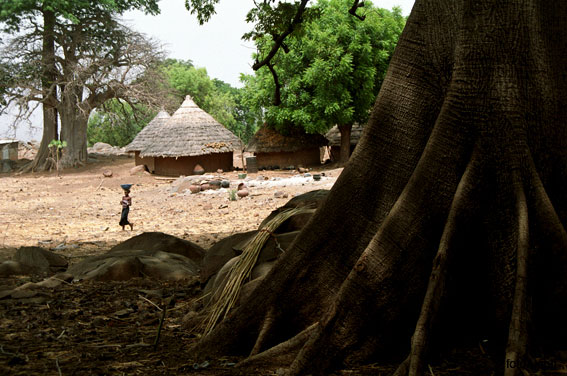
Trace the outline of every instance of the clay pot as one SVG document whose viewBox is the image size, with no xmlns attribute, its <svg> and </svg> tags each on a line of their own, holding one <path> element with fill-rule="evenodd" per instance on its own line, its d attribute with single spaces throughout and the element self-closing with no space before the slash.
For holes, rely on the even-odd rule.
<svg viewBox="0 0 567 376">
<path fill-rule="evenodd" d="M 219 180 L 212 180 L 214 181 L 210 181 L 209 184 L 211 189 L 220 189 L 221 185 L 221 181 Z"/>
<path fill-rule="evenodd" d="M 248 189 L 245 188 L 237 191 L 237 195 L 241 198 L 243 198 L 249 195 L 249 193 Z"/>
<path fill-rule="evenodd" d="M 211 189 L 211 187 L 209 183 L 203 183 L 202 185 L 201 183 L 201 187 L 200 185 L 202 191 L 204 191 L 210 189 Z"/>
<path fill-rule="evenodd" d="M 245 179 L 247 175 L 246 173 L 242 173 L 238 174 L 238 179 Z"/>
<path fill-rule="evenodd" d="M 204 168 L 198 164 L 196 165 L 195 166 L 193 172 L 194 175 L 203 175 L 205 172 Z"/>
<path fill-rule="evenodd" d="M 222 180 L 221 183 L 221 187 L 224 188 L 229 188 L 230 186 L 230 181 L 226 180 Z"/>
<path fill-rule="evenodd" d="M 247 189 L 247 187 L 245 183 L 239 183 L 237 187 L 237 190 L 246 189 Z"/>
<path fill-rule="evenodd" d="M 313 178 L 316 182 L 317 181 L 321 180 L 321 175 L 319 174 L 313 174 Z"/>
<path fill-rule="evenodd" d="M 191 193 L 197 193 L 201 191 L 201 186 L 199 185 L 194 184 L 189 186 L 189 191 L 190 189 Z"/>
</svg>

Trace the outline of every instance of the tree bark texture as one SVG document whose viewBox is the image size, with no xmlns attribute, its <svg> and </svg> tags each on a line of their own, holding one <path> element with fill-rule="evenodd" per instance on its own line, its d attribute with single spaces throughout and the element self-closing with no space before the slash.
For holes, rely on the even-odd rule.
<svg viewBox="0 0 567 376">
<path fill-rule="evenodd" d="M 69 90 L 63 94 L 63 99 L 59 107 L 59 111 L 61 116 L 61 123 L 63 124 L 61 132 L 61 140 L 67 142 L 67 147 L 63 149 L 61 163 L 62 168 L 75 167 L 87 163 L 87 130 L 89 111 L 83 111 L 80 106 L 81 100 L 80 93 L 74 93 Z"/>
<path fill-rule="evenodd" d="M 500 345 L 496 352 L 503 370 L 506 359 L 521 359 L 530 348 L 550 348 L 567 345 L 567 234 L 563 225 L 567 220 L 567 196 L 562 192 L 567 183 L 567 75 L 563 72 L 567 62 L 567 3 L 538 1 L 502 2 L 495 0 L 455 1 L 417 0 L 398 44 L 368 125 L 353 155 L 326 200 L 283 257 L 248 300 L 196 346 L 197 353 L 218 354 L 266 351 L 318 322 L 288 370 L 288 375 L 327 375 L 329 370 L 349 364 L 384 358 L 407 359 L 397 374 L 422 375 L 428 354 L 444 347 L 476 343 L 483 338 Z M 262 330 L 262 348 L 253 345 L 270 311 L 270 331 Z M 521 367 L 505 370 L 507 376 L 520 375 Z"/>
<path fill-rule="evenodd" d="M 53 140 L 58 140 L 57 111 L 53 104 L 56 102 L 56 88 L 55 84 L 56 80 L 55 55 L 55 43 L 54 30 L 56 19 L 54 12 L 50 10 L 43 10 L 43 16 L 44 26 L 42 40 L 42 54 L 41 58 L 42 70 L 42 81 L 43 99 L 42 103 L 43 119 L 43 131 L 42 138 L 38 152 L 31 165 L 31 170 L 44 170 L 48 169 L 52 166 L 52 162 L 48 160 L 49 154 L 49 143 Z"/>
</svg>

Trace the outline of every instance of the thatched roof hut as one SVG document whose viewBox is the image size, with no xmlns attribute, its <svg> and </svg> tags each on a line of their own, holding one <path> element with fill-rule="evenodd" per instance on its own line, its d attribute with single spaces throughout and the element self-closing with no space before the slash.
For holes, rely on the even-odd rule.
<svg viewBox="0 0 567 376">
<path fill-rule="evenodd" d="M 297 132 L 290 136 L 283 135 L 265 125 L 258 130 L 249 143 L 246 150 L 255 154 L 258 166 L 262 168 L 296 166 L 309 166 L 321 164 L 320 152 L 319 147 L 327 145 L 327 141 L 322 135 L 316 134 L 307 134 L 303 132 Z"/>
<path fill-rule="evenodd" d="M 340 146 L 341 142 L 341 138 L 340 131 L 336 125 L 328 131 L 325 135 L 329 143 L 328 145 L 332 147 L 333 146 Z M 362 134 L 363 126 L 356 122 L 352 127 L 351 132 L 350 142 L 351 146 L 355 146 L 358 142 Z"/>
<path fill-rule="evenodd" d="M 337 125 L 336 125 L 328 131 L 325 136 L 329 143 L 330 151 L 330 156 L 333 161 L 338 161 L 340 157 L 341 135 Z M 350 143 L 350 155 L 354 150 L 354 149 L 358 143 L 362 134 L 364 127 L 358 123 L 354 123 L 351 130 Z"/>
<path fill-rule="evenodd" d="M 165 110 L 161 110 L 136 136 L 132 142 L 126 146 L 126 151 L 130 152 L 141 151 L 143 150 L 156 141 L 157 138 L 160 133 L 170 117 L 170 116 Z"/>
<path fill-rule="evenodd" d="M 189 95 L 178 109 L 167 122 L 167 125 L 152 144 L 141 150 L 141 157 L 172 157 L 199 156 L 211 154 L 232 152 L 238 146 L 240 142 L 238 138 L 210 115 L 198 107 Z"/>
<path fill-rule="evenodd" d="M 144 143 L 144 147 L 136 151 L 136 164 L 145 164 L 151 172 L 166 175 L 191 175 L 197 163 L 207 171 L 216 171 L 217 169 L 230 170 L 233 164 L 233 152 L 240 144 L 240 140 L 231 132 L 195 104 L 191 97 L 187 96 L 179 109 L 159 127 L 155 127 L 158 131 L 152 135 L 152 141 Z"/>
</svg>

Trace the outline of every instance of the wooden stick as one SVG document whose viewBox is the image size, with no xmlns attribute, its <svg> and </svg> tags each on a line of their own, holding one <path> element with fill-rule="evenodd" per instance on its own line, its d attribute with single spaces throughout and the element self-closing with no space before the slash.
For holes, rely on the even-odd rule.
<svg viewBox="0 0 567 376">
<path fill-rule="evenodd" d="M 56 358 L 56 365 L 59 376 L 62 376 L 62 372 L 60 368 L 58 358 Z"/>
<path fill-rule="evenodd" d="M 168 305 L 173 301 L 174 297 L 174 295 L 173 295 L 165 302 L 160 321 L 158 326 L 158 330 L 156 336 L 153 346 L 153 350 L 156 352 L 159 341 L 161 332 L 166 315 Z"/>
<path fill-rule="evenodd" d="M 149 303 L 159 310 L 159 311 L 163 311 L 158 305 L 154 303 L 150 300 L 139 294 L 138 296 L 142 299 Z"/>
</svg>

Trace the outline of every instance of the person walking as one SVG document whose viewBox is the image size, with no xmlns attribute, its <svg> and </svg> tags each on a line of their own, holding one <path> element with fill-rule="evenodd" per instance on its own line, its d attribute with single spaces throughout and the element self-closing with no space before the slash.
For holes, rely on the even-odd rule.
<svg viewBox="0 0 567 376">
<path fill-rule="evenodd" d="M 126 225 L 130 226 L 130 229 L 133 230 L 133 223 L 129 222 L 128 218 L 129 210 L 129 209 L 132 204 L 132 197 L 129 196 L 130 190 L 131 185 L 123 185 L 122 187 L 124 190 L 124 195 L 122 198 L 121 202 L 122 210 L 119 225 L 122 226 L 122 230 L 125 230 Z"/>
</svg>

